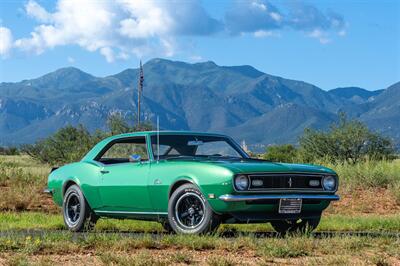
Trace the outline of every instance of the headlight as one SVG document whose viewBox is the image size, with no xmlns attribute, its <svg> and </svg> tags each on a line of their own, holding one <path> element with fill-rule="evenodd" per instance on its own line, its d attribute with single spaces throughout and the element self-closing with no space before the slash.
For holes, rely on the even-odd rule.
<svg viewBox="0 0 400 266">
<path fill-rule="evenodd" d="M 238 175 L 235 179 L 235 186 L 237 190 L 246 190 L 248 188 L 249 182 L 247 176 L 242 175 Z"/>
<path fill-rule="evenodd" d="M 336 179 L 332 176 L 327 176 L 323 178 L 323 186 L 325 190 L 332 191 L 335 189 L 336 185 Z"/>
</svg>

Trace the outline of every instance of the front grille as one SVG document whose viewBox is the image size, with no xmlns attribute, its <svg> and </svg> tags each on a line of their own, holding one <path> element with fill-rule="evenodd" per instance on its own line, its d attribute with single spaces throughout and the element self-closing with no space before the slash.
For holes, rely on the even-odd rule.
<svg viewBox="0 0 400 266">
<path fill-rule="evenodd" d="M 263 190 L 261 191 L 270 190 L 314 190 L 319 191 L 323 190 L 322 184 L 322 180 L 323 176 L 316 174 L 300 174 L 281 173 L 277 174 L 254 174 L 248 175 L 250 181 L 249 190 Z M 311 186 L 310 183 L 314 183 L 314 186 Z"/>
</svg>

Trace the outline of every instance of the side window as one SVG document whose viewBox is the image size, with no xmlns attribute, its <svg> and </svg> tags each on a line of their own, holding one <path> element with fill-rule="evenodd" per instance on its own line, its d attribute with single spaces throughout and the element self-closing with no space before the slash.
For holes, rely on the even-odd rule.
<svg viewBox="0 0 400 266">
<path fill-rule="evenodd" d="M 109 164 L 122 163 L 129 162 L 129 157 L 132 155 L 140 155 L 142 161 L 148 160 L 147 146 L 146 145 L 145 137 L 140 137 L 138 138 L 131 138 L 122 140 L 114 143 L 102 154 L 98 160 L 99 161 L 105 164 Z"/>
</svg>

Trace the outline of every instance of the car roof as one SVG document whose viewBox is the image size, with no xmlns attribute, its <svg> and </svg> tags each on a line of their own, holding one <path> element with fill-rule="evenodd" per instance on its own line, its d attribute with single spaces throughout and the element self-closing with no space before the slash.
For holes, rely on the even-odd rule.
<svg viewBox="0 0 400 266">
<path fill-rule="evenodd" d="M 127 133 L 111 136 L 110 138 L 116 139 L 120 138 L 137 136 L 152 135 L 157 135 L 157 133 L 160 135 L 196 135 L 215 136 L 226 136 L 226 135 L 218 133 L 206 132 L 184 131 L 180 131 L 174 130 L 176 131 L 168 130 L 162 130 L 160 131 L 144 131 Z"/>
</svg>

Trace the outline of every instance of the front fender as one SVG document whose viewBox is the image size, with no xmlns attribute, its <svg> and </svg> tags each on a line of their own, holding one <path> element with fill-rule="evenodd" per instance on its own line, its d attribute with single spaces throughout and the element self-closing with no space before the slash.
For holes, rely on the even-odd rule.
<svg viewBox="0 0 400 266">
<path fill-rule="evenodd" d="M 193 176 L 180 176 L 175 179 L 170 186 L 168 196 L 169 194 L 169 198 L 173 192 L 181 185 L 185 183 L 191 183 L 197 187 L 203 195 L 208 202 L 212 210 L 216 213 L 220 213 L 226 210 L 227 204 L 220 200 L 219 196 L 226 194 L 232 193 L 232 177 L 220 178 L 216 178 L 213 183 L 208 180 L 203 182 L 204 179 Z"/>
</svg>

